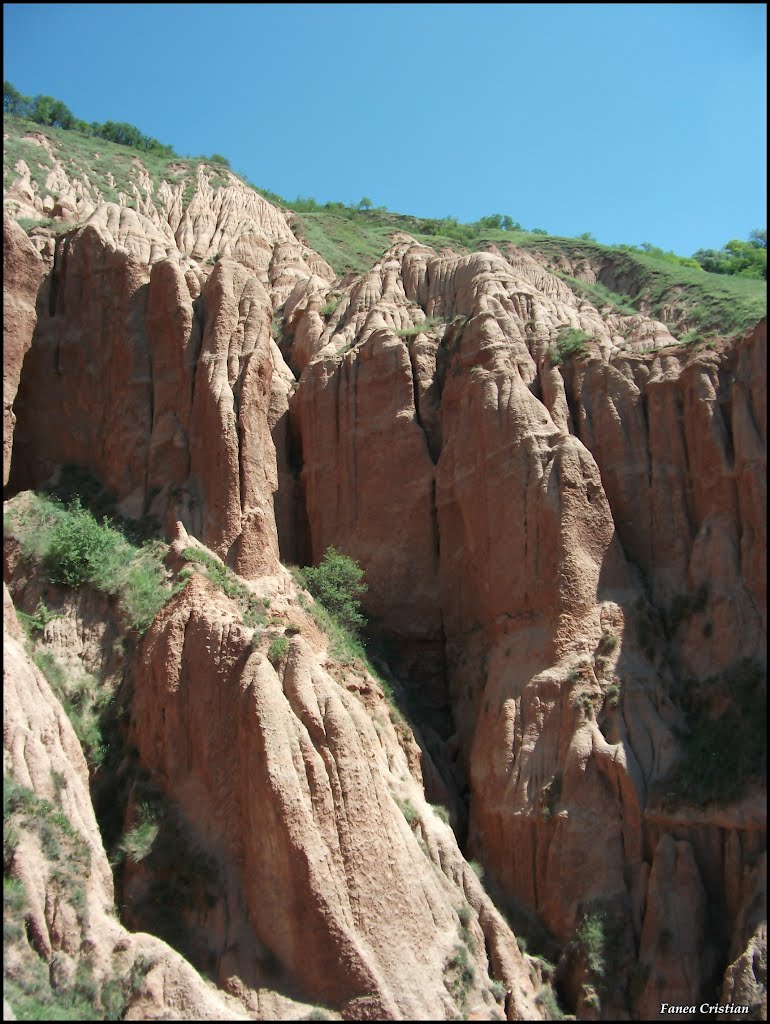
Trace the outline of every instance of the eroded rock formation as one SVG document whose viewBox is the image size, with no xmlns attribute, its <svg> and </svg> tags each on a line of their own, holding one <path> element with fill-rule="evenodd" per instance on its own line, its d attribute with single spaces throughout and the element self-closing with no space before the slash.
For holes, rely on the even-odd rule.
<svg viewBox="0 0 770 1024">
<path fill-rule="evenodd" d="M 279 664 L 229 600 L 196 575 L 160 612 L 135 654 L 130 741 L 150 774 L 219 867 L 222 891 L 193 921 L 221 987 L 246 997 L 248 1014 L 276 981 L 351 1018 L 443 1018 L 459 1010 L 496 1015 L 488 978 L 505 983 L 508 1019 L 538 1016 L 539 965 L 526 959 L 461 854 L 453 833 L 428 809 L 423 785 L 449 795 L 463 851 L 483 862 L 500 898 L 539 918 L 562 953 L 555 977 L 561 993 L 583 1015 L 650 1017 L 664 988 L 672 1003 L 747 999 L 756 1015 L 766 1014 L 763 793 L 750 775 L 739 798 L 692 800 L 674 784 L 697 706 L 713 719 L 738 704 L 729 684 L 746 668 L 766 672 L 765 329 L 697 353 L 678 347 L 663 323 L 593 308 L 524 251 L 436 252 L 402 234 L 368 273 L 342 283 L 295 239 L 280 212 L 233 181 L 216 192 L 201 171 L 195 199 L 185 210 L 170 188 L 162 207 L 101 205 L 39 259 L 18 237 L 10 253 L 26 310 L 37 293 L 37 321 L 16 397 L 11 489 L 39 487 L 68 462 L 96 473 L 129 516 L 154 515 L 167 533 L 207 545 L 271 602 L 290 646 Z M 366 569 L 368 615 L 385 638 L 425 749 L 394 728 L 375 679 L 334 664 L 278 558 L 319 559 L 333 543 Z M 474 981 L 459 1004 L 451 965 L 465 900 L 473 910 Z M 602 972 L 580 938 L 593 918 L 604 927 Z M 418 810 L 411 829 L 395 797 Z M 579 332 L 572 355 L 560 345 L 567 331 Z M 17 328 L 19 360 L 31 314 Z M 141 890 L 141 871 L 125 883 Z"/>
</svg>

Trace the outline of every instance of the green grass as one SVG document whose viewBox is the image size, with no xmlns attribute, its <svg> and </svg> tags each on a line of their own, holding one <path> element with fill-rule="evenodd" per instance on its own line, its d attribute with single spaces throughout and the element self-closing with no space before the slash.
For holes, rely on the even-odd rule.
<svg viewBox="0 0 770 1024">
<path fill-rule="evenodd" d="M 90 767 L 96 767 L 104 761 L 104 745 L 101 727 L 101 718 L 112 698 L 112 690 L 89 674 L 68 674 L 50 651 L 39 650 L 35 652 L 33 659 L 38 668 L 42 671 L 65 711 L 81 744 L 85 758 Z"/>
<path fill-rule="evenodd" d="M 601 979 L 604 975 L 606 965 L 605 961 L 606 947 L 605 925 L 603 917 L 599 914 L 585 914 L 577 930 L 576 938 L 586 958 L 589 967 L 596 977 Z"/>
<path fill-rule="evenodd" d="M 619 639 L 616 635 L 606 630 L 602 634 L 598 645 L 597 650 L 604 654 L 612 653 L 617 647 Z"/>
<path fill-rule="evenodd" d="M 122 835 L 113 850 L 112 860 L 119 877 L 125 862 L 141 863 L 147 885 L 133 894 L 132 912 L 142 921 L 143 929 L 157 935 L 186 957 L 195 959 L 202 948 L 198 937 L 201 915 L 215 906 L 222 893 L 222 885 L 217 863 L 201 845 L 176 804 L 170 801 L 148 780 L 138 782 L 134 791 L 135 802 L 131 828 Z"/>
<path fill-rule="evenodd" d="M 274 664 L 281 661 L 289 649 L 289 640 L 285 637 L 276 637 L 271 643 L 268 650 L 268 660 Z"/>
<path fill-rule="evenodd" d="M 369 269 L 390 245 L 391 234 L 399 231 L 409 233 L 419 241 L 436 249 L 448 247 L 460 253 L 478 250 L 490 242 L 499 246 L 511 244 L 539 252 L 553 261 L 553 269 L 576 293 L 598 307 L 610 305 L 614 312 L 630 316 L 646 307 L 654 318 L 663 319 L 664 307 L 676 304 L 682 308 L 681 320 L 690 321 L 702 329 L 715 328 L 727 333 L 735 333 L 754 325 L 766 313 L 765 281 L 709 273 L 665 254 L 628 250 L 582 239 L 547 237 L 532 231 L 504 231 L 484 228 L 477 225 L 458 225 L 378 210 L 364 212 L 319 210 L 296 214 L 298 228 L 308 241 L 339 273 L 353 271 L 361 273 Z M 560 256 L 612 264 L 616 277 L 628 282 L 626 294 L 615 292 L 602 283 L 582 282 L 560 271 L 555 263 Z"/>
<path fill-rule="evenodd" d="M 573 328 L 562 328 L 558 331 L 556 344 L 548 346 L 547 354 L 553 366 L 557 366 L 570 358 L 584 359 L 588 354 L 587 343 L 592 340 L 591 336 L 581 330 Z"/>
<path fill-rule="evenodd" d="M 469 866 L 476 875 L 481 882 L 483 882 L 485 877 L 485 871 L 482 865 L 477 861 L 473 860 L 469 862 Z"/>
<path fill-rule="evenodd" d="M 449 824 L 450 822 L 450 812 L 445 806 L 438 804 L 434 805 L 431 805 L 432 809 L 436 814 L 444 823 Z"/>
<path fill-rule="evenodd" d="M 396 726 L 404 725 L 405 719 L 390 683 L 373 665 L 362 640 L 358 633 L 349 629 L 317 598 L 311 603 L 300 591 L 299 598 L 300 606 L 307 612 L 321 631 L 325 633 L 329 641 L 329 651 L 333 658 L 342 666 L 360 669 L 369 673 L 379 682 L 388 703 L 391 719 Z M 308 582 L 304 570 L 296 566 L 288 566 L 297 586 L 303 590 L 309 590 Z"/>
<path fill-rule="evenodd" d="M 766 313 L 766 283 L 762 280 L 709 273 L 665 254 L 643 252 L 572 238 L 553 237 L 537 238 L 531 236 L 518 242 L 523 248 L 541 253 L 556 269 L 560 258 L 589 261 L 597 268 L 601 265 L 610 265 L 614 276 L 625 280 L 628 294 L 621 299 L 623 305 L 629 303 L 637 309 L 646 308 L 654 319 L 665 320 L 664 307 L 677 306 L 681 311 L 677 321 L 701 330 L 714 329 L 726 334 L 740 333 L 756 324 Z"/>
<path fill-rule="evenodd" d="M 17 222 L 22 229 L 28 233 L 35 227 L 44 227 L 49 228 L 56 234 L 71 230 L 77 225 L 70 221 L 60 221 L 45 217 L 38 218 L 18 218 Z"/>
<path fill-rule="evenodd" d="M 444 972 L 446 987 L 458 1004 L 459 1008 L 465 1012 L 468 1008 L 468 997 L 476 978 L 476 971 L 470 957 L 468 948 L 461 942 L 455 948 L 452 955 L 447 961 Z"/>
<path fill-rule="evenodd" d="M 397 337 L 404 338 L 411 338 L 416 336 L 421 333 L 427 333 L 436 327 L 440 322 L 437 318 L 430 318 L 419 323 L 404 329 L 397 330 L 394 332 Z"/>
<path fill-rule="evenodd" d="M 419 812 L 414 806 L 410 799 L 406 798 L 402 799 L 394 795 L 394 800 L 401 811 L 410 827 L 412 827 L 421 820 Z"/>
<path fill-rule="evenodd" d="M 605 695 L 605 698 L 610 707 L 614 708 L 618 706 L 620 699 L 620 695 L 621 689 L 619 683 L 613 683 L 608 688 Z"/>
<path fill-rule="evenodd" d="M 338 274 L 367 272 L 390 246 L 392 234 L 402 231 L 437 250 L 447 247 L 460 254 L 481 249 L 491 243 L 503 248 L 510 243 L 544 255 L 556 273 L 579 295 L 597 306 L 609 305 L 618 313 L 631 314 L 644 308 L 655 318 L 664 320 L 664 307 L 677 307 L 674 328 L 683 323 L 688 330 L 714 329 L 726 334 L 738 333 L 756 324 L 766 312 L 766 289 L 764 280 L 705 272 L 690 258 L 681 258 L 650 246 L 647 252 L 633 247 L 607 246 L 587 238 L 550 237 L 537 230 L 526 231 L 516 224 L 509 231 L 490 226 L 485 220 L 463 225 L 452 218 L 434 219 L 396 213 L 380 208 L 362 210 L 342 204 L 320 205 L 311 200 L 291 202 L 248 181 L 242 174 L 235 176 L 278 207 L 295 211 L 291 222 L 307 243 L 328 261 Z M 43 148 L 22 137 L 30 131 L 47 135 L 70 178 L 86 175 L 108 201 L 117 202 L 119 190 L 127 195 L 129 207 L 134 205 L 132 184 L 139 176 L 133 161 L 140 160 L 152 178 L 155 196 L 162 180 L 174 184 L 185 179 L 185 202 L 189 202 L 195 186 L 197 165 L 204 162 L 214 187 L 225 182 L 221 164 L 210 158 L 166 157 L 70 131 L 42 126 L 18 116 L 5 115 L 4 180 L 6 187 L 17 177 L 12 165 L 24 158 L 42 197 L 46 195 L 45 178 L 54 163 Z M 624 280 L 627 294 L 612 292 L 602 281 L 593 284 L 572 278 L 562 271 L 558 262 L 563 257 L 611 266 L 614 278 Z M 325 317 L 332 313 L 331 301 L 323 308 Z M 115 185 L 108 183 L 111 172 Z"/>
<path fill-rule="evenodd" d="M 580 280 L 557 270 L 552 270 L 554 274 L 564 281 L 577 296 L 585 299 L 598 309 L 607 306 L 612 307 L 612 312 L 623 315 L 634 315 L 639 312 L 633 305 L 630 296 L 623 293 L 618 293 L 598 282 L 593 283 Z"/>
<path fill-rule="evenodd" d="M 564 1015 L 558 1005 L 556 997 L 553 990 L 550 986 L 543 986 L 539 991 L 536 1000 L 545 1013 L 545 1020 L 562 1020 Z"/>
<path fill-rule="evenodd" d="M 36 952 L 25 936 L 23 924 L 28 905 L 23 886 L 17 879 L 4 874 L 4 947 L 6 952 L 14 951 L 14 967 L 4 976 L 4 997 L 11 1006 L 18 1020 L 121 1020 L 130 996 L 137 991 L 144 976 L 153 964 L 141 958 L 137 959 L 127 975 L 110 977 L 98 982 L 84 946 L 72 978 L 55 971 Z M 65 867 L 58 867 L 51 873 L 49 883 L 54 882 L 57 900 L 66 900 L 76 908 L 82 937 L 86 911 L 83 883 L 88 867 L 84 861 L 76 859 Z M 27 790 L 23 801 L 32 804 Z"/>
<path fill-rule="evenodd" d="M 34 641 L 38 633 L 43 633 L 46 625 L 51 621 L 60 616 L 56 613 L 52 613 L 46 606 L 42 599 L 40 599 L 34 613 L 28 614 L 18 610 L 16 611 L 17 617 L 27 636 L 28 640 Z"/>
<path fill-rule="evenodd" d="M 135 864 L 140 863 L 148 857 L 157 838 L 160 829 L 157 811 L 149 803 L 142 803 L 139 807 L 136 817 L 136 824 L 124 834 L 118 845 L 118 853 L 119 859 L 125 859 Z"/>
<path fill-rule="evenodd" d="M 139 170 L 134 162 L 138 160 L 146 169 L 153 183 L 153 195 L 158 206 L 157 191 L 162 181 L 175 184 L 186 178 L 185 194 L 187 203 L 192 196 L 197 178 L 197 167 L 201 162 L 207 165 L 212 186 L 219 187 L 227 181 L 222 172 L 221 165 L 209 158 L 168 157 L 138 149 L 119 145 L 107 140 L 84 135 L 75 131 L 40 125 L 28 119 L 6 114 L 4 118 L 4 128 L 9 137 L 4 144 L 4 184 L 6 189 L 17 176 L 12 166 L 21 158 L 26 162 L 41 198 L 52 194 L 45 186 L 45 179 L 54 162 L 40 145 L 24 139 L 23 135 L 33 132 L 45 135 L 50 141 L 69 178 L 87 176 L 91 184 L 100 190 L 104 201 L 117 202 L 121 191 L 128 197 L 127 206 L 135 207 L 132 183 L 139 182 Z M 113 175 L 114 185 L 109 182 L 109 174 Z M 62 230 L 68 229 L 73 225 L 64 224 Z"/>
<path fill-rule="evenodd" d="M 51 899 L 61 904 L 68 904 L 74 911 L 81 938 L 85 938 L 89 919 L 85 885 L 91 866 L 90 850 L 80 834 L 60 810 L 6 774 L 3 780 L 4 869 L 4 947 L 7 954 L 12 947 L 15 953 L 13 973 L 4 977 L 4 997 L 10 1002 L 18 1020 L 90 1020 L 104 1018 L 92 998 L 97 993 L 85 969 L 78 971 L 73 985 L 52 985 L 48 966 L 36 953 L 25 934 L 25 917 L 28 907 L 26 894 L 21 883 L 13 874 L 15 853 L 24 832 L 36 835 L 46 862 L 39 867 L 46 877 L 46 890 Z M 69 934 L 74 943 L 78 935 Z"/>
<path fill-rule="evenodd" d="M 162 560 L 168 547 L 160 541 L 150 541 L 140 546 L 133 544 L 118 530 L 105 521 L 100 524 L 76 497 L 66 505 L 54 497 L 36 493 L 24 507 L 15 506 L 5 514 L 4 528 L 19 540 L 23 556 L 43 563 L 51 583 L 75 588 L 87 583 L 107 595 L 116 595 L 130 627 L 141 633 L 147 629 L 159 610 L 173 594 Z"/>
<path fill-rule="evenodd" d="M 329 299 L 322 307 L 320 311 L 321 315 L 327 318 L 332 316 L 331 315 L 335 312 L 342 300 L 342 296 L 338 295 Z"/>
</svg>

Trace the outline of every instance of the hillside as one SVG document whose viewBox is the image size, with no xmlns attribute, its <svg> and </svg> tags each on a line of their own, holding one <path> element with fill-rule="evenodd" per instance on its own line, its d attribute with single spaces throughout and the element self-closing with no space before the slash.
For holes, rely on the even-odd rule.
<svg viewBox="0 0 770 1024">
<path fill-rule="evenodd" d="M 168 159 L 7 117 L 4 175 L 4 908 L 6 1011 L 19 1019 L 420 1020 L 659 1019 L 661 1004 L 747 1007 L 746 1019 L 766 1020 L 766 338 L 762 282 L 710 274 L 663 257 L 530 233 L 432 222 L 374 210 L 290 208 L 215 161 Z"/>
<path fill-rule="evenodd" d="M 546 237 L 542 232 L 503 230 L 431 220 L 376 209 L 363 210 L 338 204 L 335 210 L 304 202 L 306 209 L 292 210 L 290 203 L 275 194 L 254 189 L 284 211 L 296 235 L 325 259 L 338 275 L 365 272 L 389 247 L 394 233 L 404 232 L 437 251 L 445 247 L 461 253 L 511 245 L 529 252 L 594 305 L 607 305 L 620 313 L 640 312 L 666 323 L 676 336 L 714 331 L 728 336 L 753 325 L 766 311 L 766 283 L 761 280 L 708 273 L 664 253 L 650 253 L 610 247 L 581 239 Z M 76 221 L 100 201 L 116 202 L 146 213 L 150 203 L 175 226 L 170 207 L 186 209 L 194 195 L 201 165 L 211 188 L 217 191 L 235 179 L 255 188 L 223 164 L 202 159 L 164 158 L 70 131 L 42 126 L 24 118 L 6 115 L 4 123 L 4 190 L 10 199 L 6 204 L 28 230 L 38 221 L 56 230 Z M 72 196 L 72 201 L 56 208 L 57 219 L 51 219 L 58 198 Z M 21 160 L 29 173 L 17 170 Z"/>
</svg>

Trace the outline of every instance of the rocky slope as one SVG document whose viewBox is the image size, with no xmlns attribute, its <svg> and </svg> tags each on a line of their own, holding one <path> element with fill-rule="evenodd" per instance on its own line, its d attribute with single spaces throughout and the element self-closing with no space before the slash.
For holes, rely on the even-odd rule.
<svg viewBox="0 0 770 1024">
<path fill-rule="evenodd" d="M 554 993 L 580 1018 L 656 1019 L 660 1003 L 748 1002 L 751 1020 L 766 1018 L 765 811 L 753 727 L 766 691 L 765 324 L 734 340 L 682 347 L 663 322 L 592 306 L 528 252 L 511 246 L 458 256 L 399 233 L 369 272 L 342 279 L 293 235 L 283 214 L 233 178 L 215 191 L 202 168 L 188 207 L 180 194 L 133 209 L 83 193 L 72 209 L 83 223 L 60 235 L 7 223 L 4 394 L 8 496 L 43 486 L 71 463 L 99 478 L 124 516 L 153 520 L 168 541 L 168 579 L 177 580 L 189 546 L 206 545 L 270 608 L 270 626 L 247 624 L 234 601 L 197 573 L 178 590 L 116 668 L 107 649 L 126 629 L 84 589 L 64 593 L 6 537 L 5 575 L 14 604 L 29 615 L 42 597 L 63 616 L 44 625 L 38 648 L 113 681 L 130 722 L 116 733 L 128 754 L 118 786 L 124 831 L 142 822 L 142 785 L 173 808 L 173 821 L 209 866 L 185 905 L 183 954 L 219 988 L 218 994 L 169 948 L 158 957 L 179 982 L 140 982 L 126 998 L 130 1014 L 235 1017 L 287 1018 L 303 1003 L 321 1003 L 347 1019 L 535 1018 L 549 1013 Z M 319 561 L 330 544 L 359 560 L 367 575 L 366 610 L 415 730 L 392 721 L 378 681 L 364 668 L 339 663 L 281 563 Z M 55 773 L 79 773 L 78 800 L 57 796 L 70 827 L 89 844 L 105 908 L 111 882 L 74 738 L 33 776 L 18 751 L 50 727 L 32 721 L 37 702 L 65 719 L 25 654 L 8 613 L 13 650 L 9 691 L 27 716 L 13 711 L 5 733 L 6 767 L 15 781 L 50 801 Z M 93 939 L 93 970 L 104 981 L 110 942 L 144 943 L 123 927 L 161 931 L 147 895 L 174 878 L 168 863 L 121 870 L 124 923 Z M 73 942 L 41 917 L 42 896 L 29 897 L 28 946 L 42 956 Z M 27 834 L 10 861 L 11 877 L 31 887 Z M 523 953 L 488 891 L 515 927 L 557 964 Z M 449 802 L 454 832 L 426 802 Z M 486 891 L 463 856 L 484 864 Z M 288 648 L 278 659 L 269 644 L 282 633 Z M 735 761 L 736 735 L 752 756 Z"/>
</svg>

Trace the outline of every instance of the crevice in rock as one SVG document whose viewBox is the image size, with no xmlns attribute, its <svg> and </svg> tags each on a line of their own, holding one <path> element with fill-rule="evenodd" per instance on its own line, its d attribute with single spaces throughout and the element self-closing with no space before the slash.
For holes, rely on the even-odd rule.
<svg viewBox="0 0 770 1024">
<path fill-rule="evenodd" d="M 63 255 L 62 248 L 64 243 L 64 239 L 57 239 L 54 246 L 53 261 L 53 265 L 49 277 L 48 306 L 48 314 L 52 319 L 56 314 L 56 310 L 59 286 L 60 280 L 63 275 Z"/>
<path fill-rule="evenodd" d="M 733 396 L 731 390 L 723 389 L 718 397 L 717 406 L 721 417 L 721 421 L 725 446 L 725 454 L 729 467 L 734 469 L 735 463 L 735 450 L 733 430 Z M 737 384 L 733 386 L 741 386 Z"/>
<path fill-rule="evenodd" d="M 566 373 L 559 369 L 564 385 L 564 391 L 569 417 L 569 424 L 571 428 L 571 433 L 582 442 L 579 414 L 580 402 L 580 396 L 576 392 L 576 375 L 573 366 L 570 365 Z"/>
</svg>

